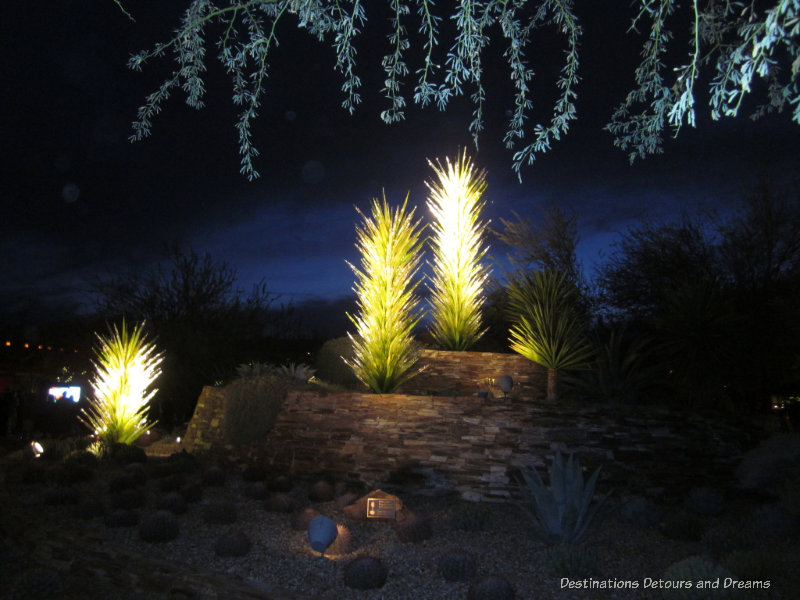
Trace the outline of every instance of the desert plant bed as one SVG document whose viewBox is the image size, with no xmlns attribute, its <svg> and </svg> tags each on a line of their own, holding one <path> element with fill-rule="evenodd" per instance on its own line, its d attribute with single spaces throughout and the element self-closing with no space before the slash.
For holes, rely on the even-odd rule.
<svg viewBox="0 0 800 600">
<path fill-rule="evenodd" d="M 692 556 L 710 556 L 712 550 L 695 536 L 667 535 L 656 526 L 627 523 L 612 515 L 603 520 L 584 543 L 574 548 L 554 548 L 538 540 L 519 506 L 512 503 L 473 504 L 452 496 L 427 496 L 416 490 L 393 489 L 407 510 L 430 526 L 403 530 L 392 522 L 359 520 L 346 516 L 343 507 L 365 492 L 334 485 L 336 493 L 332 500 L 309 500 L 313 482 L 265 476 L 268 497 L 254 493 L 253 469 L 222 465 L 223 476 L 203 477 L 211 467 L 195 461 L 152 457 L 139 466 L 99 463 L 72 480 L 62 464 L 6 462 L 3 473 L 0 551 L 6 566 L 0 584 L 10 598 L 61 597 L 169 598 L 208 597 L 332 599 L 467 599 L 471 587 L 491 576 L 503 578 L 514 589 L 516 599 L 579 598 L 660 598 L 661 590 L 643 587 L 646 580 L 660 580 L 671 566 Z M 325 557 L 311 549 L 301 514 L 307 507 L 334 520 L 349 535 Z M 751 590 L 732 597 L 791 598 L 800 584 L 788 565 L 797 548 L 787 548 L 783 553 L 772 553 L 773 568 L 761 573 L 771 577 L 771 588 L 760 597 Z M 388 574 L 381 588 L 361 589 L 346 586 L 345 570 L 357 557 L 378 558 Z M 638 581 L 638 589 L 576 589 L 568 584 L 583 581 Z M 169 524 L 169 536 L 142 536 L 142 527 L 155 514 Z M 187 495 L 187 504 L 170 519 L 164 515 L 177 488 Z M 729 514 L 706 518 L 705 529 L 722 527 Z M 139 499 L 132 508 L 122 508 L 122 495 L 131 489 Z M 129 510 L 131 520 L 110 518 Z M 754 562 L 739 550 L 738 561 Z M 213 511 L 225 512 L 226 519 L 212 517 Z M 714 548 L 722 546 L 717 535 Z"/>
</svg>

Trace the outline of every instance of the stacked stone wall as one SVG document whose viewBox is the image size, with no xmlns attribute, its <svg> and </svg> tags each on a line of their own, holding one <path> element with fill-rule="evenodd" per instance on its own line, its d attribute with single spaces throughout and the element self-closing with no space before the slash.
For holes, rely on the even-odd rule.
<svg viewBox="0 0 800 600">
<path fill-rule="evenodd" d="M 633 489 L 650 494 L 682 494 L 691 486 L 720 484 L 729 478 L 743 451 L 757 442 L 757 432 L 746 424 L 726 421 L 715 415 L 691 415 L 649 408 L 623 410 L 599 406 L 551 405 L 517 396 L 508 397 L 388 395 L 353 393 L 326 394 L 313 391 L 292 391 L 288 395 L 272 430 L 262 442 L 241 447 L 224 438 L 225 388 L 204 388 L 183 443 L 188 451 L 259 461 L 298 475 L 309 475 L 323 471 L 342 479 L 378 488 L 400 473 L 412 471 L 425 477 L 430 490 L 456 490 L 463 498 L 475 500 L 502 500 L 518 496 L 513 472 L 531 464 L 543 473 L 554 452 L 575 453 L 587 469 L 602 465 L 601 488 Z M 666 480 L 671 488 L 662 489 Z"/>
<path fill-rule="evenodd" d="M 422 371 L 412 379 L 398 389 L 399 393 L 414 395 L 455 395 L 464 396 L 473 395 L 482 390 L 492 391 L 494 395 L 503 395 L 491 382 L 504 375 L 510 375 L 515 383 L 511 393 L 517 396 L 523 395 L 532 401 L 544 396 L 547 373 L 544 367 L 518 354 L 508 354 L 484 352 L 452 351 L 422 350 L 418 365 L 422 366 Z"/>
</svg>

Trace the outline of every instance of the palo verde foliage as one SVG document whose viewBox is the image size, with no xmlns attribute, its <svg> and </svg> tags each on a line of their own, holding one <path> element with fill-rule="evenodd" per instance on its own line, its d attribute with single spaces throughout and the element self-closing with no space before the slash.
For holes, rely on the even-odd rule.
<svg viewBox="0 0 800 600">
<path fill-rule="evenodd" d="M 171 38 L 131 57 L 128 65 L 136 71 L 152 59 L 171 54 L 176 68 L 146 99 L 134 123 L 132 141 L 150 136 L 152 120 L 175 89 L 183 89 L 189 107 L 204 107 L 206 61 L 210 44 L 231 79 L 233 102 L 239 109 L 237 128 L 242 173 L 252 179 L 259 175 L 252 164 L 259 151 L 253 145 L 251 127 L 264 98 L 272 55 L 287 27 L 293 26 L 332 46 L 336 57 L 333 68 L 343 75 L 341 107 L 352 113 L 361 101 L 361 79 L 357 73 L 357 40 L 367 25 L 367 4 L 378 16 L 376 26 L 388 15 L 382 92 L 387 102 L 380 118 L 388 124 L 405 119 L 407 100 L 403 85 L 418 106 L 435 105 L 444 111 L 452 98 L 468 94 L 475 108 L 469 128 L 476 142 L 484 126 L 486 53 L 490 45 L 502 47 L 514 96 L 503 141 L 513 153 L 513 168 L 517 173 L 567 133 L 577 114 L 575 103 L 579 78 L 579 51 L 583 30 L 573 0 L 463 0 L 439 5 L 432 0 L 388 0 L 381 6 L 361 0 L 190 0 Z M 675 0 L 637 0 L 630 29 L 644 36 L 640 62 L 634 71 L 635 87 L 617 107 L 608 126 L 617 147 L 629 152 L 630 160 L 660 151 L 665 128 L 677 133 L 684 124 L 695 126 L 695 91 L 708 98 L 712 118 L 738 115 L 744 100 L 755 89 L 766 87 L 766 103 L 756 109 L 753 117 L 792 106 L 792 119 L 800 124 L 800 92 L 796 62 L 800 47 L 800 4 L 795 0 L 773 0 L 761 3 L 732 0 L 690 0 L 680 4 Z M 552 113 L 543 122 L 534 119 L 534 58 L 548 65 L 552 59 L 540 55 L 542 30 L 552 29 L 564 44 Z M 688 33 L 688 49 L 675 49 L 676 25 L 678 34 Z M 676 64 L 667 63 L 667 56 L 687 56 Z M 417 65 L 406 62 L 411 53 L 421 58 Z"/>
</svg>

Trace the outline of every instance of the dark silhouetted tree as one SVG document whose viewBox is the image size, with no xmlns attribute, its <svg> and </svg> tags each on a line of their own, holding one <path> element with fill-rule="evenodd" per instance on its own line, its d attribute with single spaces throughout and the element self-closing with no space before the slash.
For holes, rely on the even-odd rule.
<svg viewBox="0 0 800 600">
<path fill-rule="evenodd" d="M 167 250 L 167 263 L 145 272 L 134 270 L 101 278 L 90 283 L 98 299 L 98 312 L 110 320 L 120 317 L 147 322 L 165 356 L 158 385 L 159 391 L 154 401 L 160 422 L 174 425 L 189 420 L 202 386 L 210 384 L 232 370 L 238 363 L 259 358 L 253 355 L 265 338 L 281 336 L 287 323 L 287 309 L 272 309 L 277 296 L 271 295 L 262 281 L 247 294 L 236 288 L 236 271 L 223 261 L 215 261 L 210 254 L 173 246 Z"/>
</svg>

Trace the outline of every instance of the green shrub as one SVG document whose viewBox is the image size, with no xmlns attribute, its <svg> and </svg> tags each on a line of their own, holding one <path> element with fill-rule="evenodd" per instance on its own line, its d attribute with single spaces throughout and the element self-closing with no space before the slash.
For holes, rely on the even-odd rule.
<svg viewBox="0 0 800 600">
<path fill-rule="evenodd" d="M 266 375 L 261 377 L 238 380 L 226 387 L 227 399 L 225 410 L 225 419 L 226 437 L 229 442 L 236 444 L 247 444 L 263 439 L 272 428 L 288 390 L 288 383 L 286 379 L 275 375 Z"/>
<path fill-rule="evenodd" d="M 352 361 L 354 357 L 352 342 L 349 337 L 345 336 L 327 340 L 320 349 L 315 360 L 316 378 L 332 384 L 353 388 L 357 386 L 360 382 L 345 361 Z"/>
</svg>

